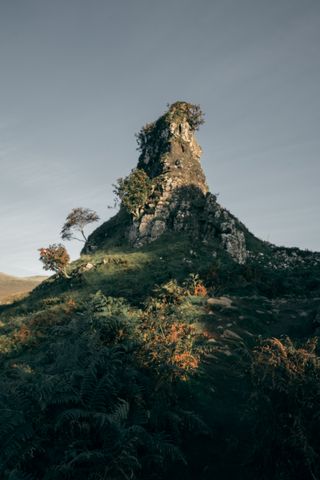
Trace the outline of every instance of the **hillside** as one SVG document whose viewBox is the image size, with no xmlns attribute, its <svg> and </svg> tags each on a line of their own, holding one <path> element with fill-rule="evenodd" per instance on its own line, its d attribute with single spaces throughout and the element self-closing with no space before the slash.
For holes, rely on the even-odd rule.
<svg viewBox="0 0 320 480">
<path fill-rule="evenodd" d="M 230 480 L 314 480 L 320 477 L 319 417 L 320 399 L 320 351 L 317 343 L 320 332 L 320 253 L 275 246 L 256 238 L 241 222 L 220 205 L 208 189 L 200 162 L 200 149 L 194 135 L 202 120 L 198 107 L 178 101 L 159 119 L 143 128 L 138 137 L 140 150 L 137 169 L 119 184 L 120 208 L 117 215 L 100 226 L 89 238 L 79 259 L 69 265 L 67 275 L 54 275 L 43 282 L 25 299 L 0 308 L 0 471 L 3 479 L 54 480 L 66 479 L 115 480 Z"/>
<path fill-rule="evenodd" d="M 16 277 L 4 274 L 0 272 L 0 303 L 5 303 L 17 295 L 22 295 L 28 293 L 32 290 L 47 277 L 43 276 L 21 277 Z"/>
</svg>

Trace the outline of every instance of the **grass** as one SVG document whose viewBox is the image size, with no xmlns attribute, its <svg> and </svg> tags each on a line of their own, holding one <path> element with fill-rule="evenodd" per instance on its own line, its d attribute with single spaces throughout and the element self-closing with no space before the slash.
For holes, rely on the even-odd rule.
<svg viewBox="0 0 320 480">
<path fill-rule="evenodd" d="M 313 319 L 320 308 L 320 298 L 307 294 L 302 272 L 272 272 L 259 265 L 238 266 L 213 243 L 194 245 L 193 240 L 182 235 L 166 236 L 138 250 L 119 245 L 83 255 L 69 266 L 70 279 L 50 277 L 25 298 L 12 305 L 0 307 L 0 357 L 1 373 L 0 417 L 4 429 L 8 428 L 14 436 L 13 449 L 7 444 L 0 454 L 0 470 L 5 480 L 19 474 L 23 478 L 64 478 L 61 472 L 72 466 L 69 478 L 104 478 L 95 455 L 115 455 L 102 427 L 105 414 L 118 421 L 111 424 L 114 434 L 130 439 L 130 452 L 126 450 L 128 442 L 118 446 L 121 456 L 112 457 L 121 470 L 112 470 L 112 478 L 122 480 L 121 468 L 128 478 L 141 479 L 238 479 L 255 480 L 261 462 L 249 458 L 252 450 L 260 460 L 264 453 L 267 460 L 272 448 L 271 435 L 265 447 L 258 437 L 252 437 L 255 426 L 259 427 L 260 409 L 270 402 L 278 407 L 274 418 L 271 410 L 264 412 L 264 422 L 280 421 L 283 395 L 268 389 L 269 400 L 264 397 L 264 386 L 257 377 L 250 378 L 255 371 L 261 341 L 290 334 L 292 338 L 290 350 L 314 333 Z M 293 468 L 289 472 L 282 458 L 280 474 L 274 472 L 271 461 L 266 464 L 263 479 L 284 478 L 295 479 Z M 298 416 L 315 451 L 315 458 L 319 453 L 308 425 L 308 416 Z M 146 453 L 152 444 L 154 458 L 161 458 L 162 465 L 150 467 Z M 189 274 L 198 275 L 204 283 L 197 296 L 191 286 L 198 278 Z M 315 411 L 318 401 L 303 390 L 303 396 Z M 300 478 L 310 478 L 307 464 L 299 468 Z M 129 437 L 133 431 L 141 434 L 139 449 L 134 447 L 135 437 Z M 96 404 L 88 403 L 89 391 L 95 392 Z M 131 455 L 132 464 L 128 465 L 124 455 Z M 295 457 L 286 441 L 293 463 Z M 78 453 L 82 455 L 82 463 L 77 464 Z M 102 355 L 109 359 L 103 364 Z M 318 369 L 318 359 L 313 364 Z"/>
<path fill-rule="evenodd" d="M 202 277 L 215 263 L 213 253 L 215 249 L 215 245 L 200 245 L 195 252 L 192 240 L 181 235 L 164 236 L 157 241 L 138 250 L 127 247 L 114 247 L 89 254 L 83 254 L 80 259 L 72 263 L 69 269 L 70 279 L 52 277 L 38 287 L 24 304 L 31 307 L 33 303 L 50 295 L 72 295 L 79 297 L 101 290 L 105 295 L 123 297 L 133 304 L 139 305 L 151 294 L 155 286 L 174 278 L 179 282 L 183 282 L 190 273 L 199 273 Z"/>
<path fill-rule="evenodd" d="M 24 296 L 36 287 L 40 283 L 46 278 L 45 276 L 21 278 L 7 275 L 0 273 L 0 303 L 10 303 L 18 296 Z"/>
</svg>

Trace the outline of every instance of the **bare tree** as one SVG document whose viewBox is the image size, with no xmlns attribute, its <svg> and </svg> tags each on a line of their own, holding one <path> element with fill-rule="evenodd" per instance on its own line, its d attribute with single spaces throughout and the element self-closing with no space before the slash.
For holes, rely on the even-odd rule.
<svg viewBox="0 0 320 480">
<path fill-rule="evenodd" d="M 73 209 L 69 214 L 66 219 L 61 231 L 61 238 L 65 240 L 70 240 L 74 239 L 83 242 L 87 242 L 87 237 L 84 232 L 85 226 L 91 223 L 98 221 L 99 217 L 95 211 L 85 208 L 78 207 Z M 79 237 L 75 235 L 79 232 L 82 238 L 77 238 Z"/>
</svg>

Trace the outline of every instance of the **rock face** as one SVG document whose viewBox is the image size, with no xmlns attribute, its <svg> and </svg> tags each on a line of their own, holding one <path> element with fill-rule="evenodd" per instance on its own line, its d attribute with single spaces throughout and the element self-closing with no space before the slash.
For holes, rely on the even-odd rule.
<svg viewBox="0 0 320 480">
<path fill-rule="evenodd" d="M 204 209 L 205 227 L 205 232 L 204 239 L 207 241 L 214 236 L 219 238 L 222 246 L 237 262 L 241 264 L 245 263 L 248 254 L 246 244 L 246 238 L 245 233 L 249 234 L 243 224 L 229 213 L 229 212 L 216 202 L 216 197 L 209 193 L 206 198 L 206 204 Z"/>
<path fill-rule="evenodd" d="M 145 126 L 137 136 L 140 152 L 137 168 L 143 170 L 158 186 L 158 194 L 156 199 L 150 199 L 142 209 L 141 215 L 137 218 L 132 216 L 124 234 L 131 245 L 139 247 L 157 239 L 166 232 L 182 232 L 191 236 L 194 240 L 208 243 L 214 239 L 239 263 L 245 263 L 247 255 L 246 242 L 245 238 L 246 228 L 234 217 L 230 213 L 217 203 L 215 195 L 209 193 L 204 173 L 201 166 L 200 159 L 202 151 L 195 137 L 195 132 L 203 122 L 202 113 L 198 107 L 184 102 L 177 102 L 170 107 L 166 113 L 155 122 Z M 106 230 L 106 236 L 111 234 Z"/>
<path fill-rule="evenodd" d="M 130 242 L 136 247 L 153 241 L 167 231 L 184 232 L 201 241 L 209 241 L 213 237 L 218 238 L 225 249 L 237 262 L 244 263 L 246 259 L 245 235 L 239 222 L 216 202 L 216 197 L 208 192 L 206 180 L 200 161 L 202 151 L 195 137 L 195 132 L 190 121 L 188 105 L 183 102 L 178 102 L 170 107 L 169 111 L 155 123 L 147 126 L 147 130 L 141 150 L 138 167 L 146 172 L 150 178 L 160 177 L 162 193 L 153 212 L 145 213 L 137 220 L 133 221 L 129 233 Z"/>
<path fill-rule="evenodd" d="M 144 170 L 150 178 L 159 178 L 161 187 L 161 194 L 152 213 L 145 212 L 140 219 L 133 222 L 129 235 L 131 242 L 137 247 L 156 239 L 167 230 L 182 231 L 192 231 L 199 236 L 199 225 L 195 210 L 196 205 L 204 206 L 204 198 L 208 191 L 205 177 L 200 163 L 201 149 L 197 142 L 186 117 L 182 117 L 179 122 L 174 118 L 170 121 L 161 119 L 150 127 L 138 162 L 138 168 Z"/>
</svg>

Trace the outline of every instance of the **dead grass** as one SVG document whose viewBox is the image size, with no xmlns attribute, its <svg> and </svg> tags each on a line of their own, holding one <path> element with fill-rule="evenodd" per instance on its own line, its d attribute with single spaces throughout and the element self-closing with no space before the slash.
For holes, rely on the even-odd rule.
<svg viewBox="0 0 320 480">
<path fill-rule="evenodd" d="M 26 278 L 22 278 L 11 276 L 4 274 L 0 273 L 0 303 L 5 304 L 11 303 L 16 300 L 22 298 L 26 295 L 47 277 L 39 277 L 41 276 Z"/>
</svg>

